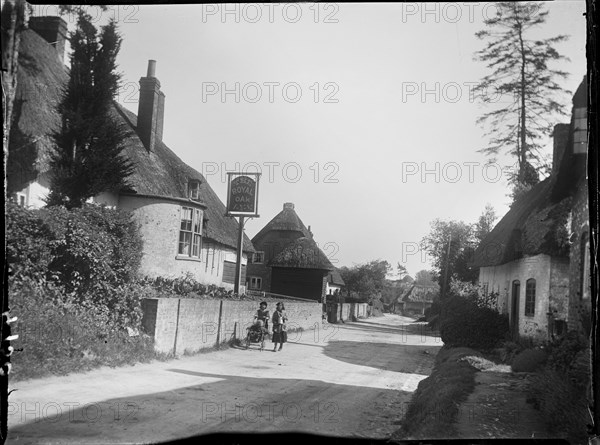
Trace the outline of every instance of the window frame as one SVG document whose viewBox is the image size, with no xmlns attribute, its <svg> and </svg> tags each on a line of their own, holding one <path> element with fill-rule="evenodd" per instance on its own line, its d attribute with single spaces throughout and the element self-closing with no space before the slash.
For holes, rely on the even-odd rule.
<svg viewBox="0 0 600 445">
<path fill-rule="evenodd" d="M 188 198 L 195 201 L 199 201 L 200 199 L 200 181 L 198 180 L 189 180 L 188 183 Z"/>
<path fill-rule="evenodd" d="M 203 212 L 199 209 L 186 206 L 180 206 L 180 218 L 179 233 L 177 249 L 177 254 L 178 258 L 188 258 L 201 261 L 202 247 L 202 218 Z M 191 219 L 185 218 L 189 216 Z"/>
<path fill-rule="evenodd" d="M 264 264 L 265 256 L 265 252 L 263 251 L 257 251 L 252 254 L 252 264 Z M 260 261 L 259 261 L 256 259 L 259 254 L 261 257 Z"/>
<path fill-rule="evenodd" d="M 525 296 L 524 315 L 530 317 L 536 316 L 535 315 L 536 291 L 536 280 L 532 278 L 526 279 L 525 288 Z"/>
<path fill-rule="evenodd" d="M 249 279 L 248 283 L 249 290 L 258 290 L 258 291 L 262 290 L 262 277 L 256 276 L 250 276 Z"/>
</svg>

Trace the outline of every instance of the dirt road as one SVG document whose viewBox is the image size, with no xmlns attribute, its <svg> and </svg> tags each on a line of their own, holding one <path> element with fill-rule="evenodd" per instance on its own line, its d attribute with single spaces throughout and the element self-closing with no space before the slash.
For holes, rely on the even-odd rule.
<svg viewBox="0 0 600 445">
<path fill-rule="evenodd" d="M 281 352 L 271 352 L 271 342 L 262 353 L 253 346 L 248 350 L 234 348 L 167 361 L 114 369 L 104 368 L 82 374 L 33 380 L 14 384 L 9 407 L 9 443 L 128 443 L 162 441 L 214 432 L 281 432 L 298 431 L 329 435 L 386 438 L 395 430 L 418 383 L 430 373 L 435 355 L 442 345 L 439 338 L 428 336 L 426 330 L 411 324 L 412 319 L 391 315 L 352 323 L 324 326 L 318 330 L 290 333 L 289 341 Z"/>
</svg>

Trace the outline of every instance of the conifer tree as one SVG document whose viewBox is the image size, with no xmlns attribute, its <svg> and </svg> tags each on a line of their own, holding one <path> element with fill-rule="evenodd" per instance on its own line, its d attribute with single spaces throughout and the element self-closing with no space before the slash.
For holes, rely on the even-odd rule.
<svg viewBox="0 0 600 445">
<path fill-rule="evenodd" d="M 506 152 L 516 159 L 515 167 L 508 180 L 513 186 L 513 199 L 539 181 L 538 172 L 547 172 L 549 168 L 546 157 L 541 151 L 543 138 L 551 133 L 557 116 L 566 114 L 560 97 L 567 92 L 557 82 L 569 76 L 565 71 L 553 68 L 549 64 L 569 60 L 555 49 L 555 45 L 569 38 L 566 34 L 544 39 L 533 38 L 532 33 L 545 23 L 549 11 L 543 11 L 544 4 L 533 2 L 496 2 L 497 15 L 485 20 L 486 29 L 476 33 L 476 37 L 486 41 L 486 47 L 475 53 L 476 60 L 486 63 L 490 73 L 486 75 L 476 87 L 477 96 L 484 104 L 492 109 L 481 116 L 477 122 L 488 128 L 489 145 L 479 151 L 488 155 L 493 161 L 500 152 Z"/>
<path fill-rule="evenodd" d="M 69 208 L 81 206 L 89 198 L 105 191 L 117 190 L 128 187 L 127 178 L 133 171 L 133 165 L 123 156 L 124 142 L 130 131 L 114 114 L 113 101 L 118 91 L 121 76 L 116 71 L 116 60 L 122 40 L 118 32 L 116 22 L 112 20 L 98 31 L 94 25 L 91 17 L 82 7 L 76 11 L 78 19 L 76 29 L 70 36 L 71 50 L 70 80 L 58 109 L 63 119 L 62 130 L 54 135 L 56 149 L 51 158 L 51 190 L 47 201 L 48 205 L 64 205 Z"/>
</svg>

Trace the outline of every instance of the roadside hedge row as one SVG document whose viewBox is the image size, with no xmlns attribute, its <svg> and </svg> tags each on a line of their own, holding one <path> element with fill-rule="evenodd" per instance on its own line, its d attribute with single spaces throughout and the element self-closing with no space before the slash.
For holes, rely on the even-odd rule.
<svg viewBox="0 0 600 445">
<path fill-rule="evenodd" d="M 140 332 L 142 315 L 141 298 L 145 287 L 136 280 L 141 257 L 142 241 L 139 230 L 130 213 L 93 205 L 71 210 L 59 207 L 36 210 L 25 209 L 7 201 L 5 214 L 6 230 L 6 257 L 9 273 L 8 282 L 11 314 L 19 319 L 14 331 L 20 335 L 13 345 L 24 350 L 12 354 L 13 378 L 22 379 L 51 374 L 62 374 L 101 365 L 115 365 L 146 360 L 154 356 L 151 339 Z"/>
</svg>

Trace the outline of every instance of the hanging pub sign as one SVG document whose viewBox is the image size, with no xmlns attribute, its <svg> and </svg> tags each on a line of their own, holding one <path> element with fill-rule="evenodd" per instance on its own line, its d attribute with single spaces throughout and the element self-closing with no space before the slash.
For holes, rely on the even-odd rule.
<svg viewBox="0 0 600 445">
<path fill-rule="evenodd" d="M 258 217 L 257 209 L 258 199 L 258 189 L 260 173 L 242 173 L 228 172 L 227 214 L 227 216 L 239 216 Z"/>
</svg>

